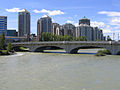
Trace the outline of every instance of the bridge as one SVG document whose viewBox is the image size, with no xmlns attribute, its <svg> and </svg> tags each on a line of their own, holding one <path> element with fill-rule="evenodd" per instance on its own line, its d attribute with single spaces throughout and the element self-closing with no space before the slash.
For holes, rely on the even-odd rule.
<svg viewBox="0 0 120 90">
<path fill-rule="evenodd" d="M 47 42 L 24 42 L 12 43 L 13 48 L 18 47 L 25 47 L 29 48 L 29 51 L 34 52 L 38 52 L 36 51 L 43 52 L 43 50 L 45 50 L 49 47 L 55 47 L 63 49 L 67 52 L 65 53 L 77 53 L 80 48 L 95 48 L 93 47 L 98 48 L 102 48 L 106 49 L 110 51 L 112 55 L 116 55 L 120 53 L 120 42 L 110 41 L 51 41 Z"/>
</svg>

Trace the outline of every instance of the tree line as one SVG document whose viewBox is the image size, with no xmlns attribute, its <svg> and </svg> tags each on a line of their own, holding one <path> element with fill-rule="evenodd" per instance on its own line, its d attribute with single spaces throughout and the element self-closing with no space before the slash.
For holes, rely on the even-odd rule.
<svg viewBox="0 0 120 90">
<path fill-rule="evenodd" d="M 43 32 L 40 37 L 40 41 L 87 41 L 86 37 L 85 36 L 77 37 L 72 37 L 71 35 L 67 35 L 61 36 L 62 35 L 57 35 L 47 32 Z"/>
<path fill-rule="evenodd" d="M 63 35 L 58 35 L 47 32 L 43 32 L 40 36 L 39 41 L 87 41 L 86 37 L 85 36 L 75 37 L 74 37 L 70 35 L 66 35 L 62 36 Z M 106 41 L 112 41 L 111 37 L 108 35 L 106 39 Z M 95 41 L 99 41 L 101 40 L 97 40 Z"/>
<path fill-rule="evenodd" d="M 5 41 L 5 36 L 3 32 L 0 36 L 0 54 L 7 55 L 11 53 L 12 52 L 13 53 L 12 47 L 11 43 L 6 44 Z"/>
</svg>

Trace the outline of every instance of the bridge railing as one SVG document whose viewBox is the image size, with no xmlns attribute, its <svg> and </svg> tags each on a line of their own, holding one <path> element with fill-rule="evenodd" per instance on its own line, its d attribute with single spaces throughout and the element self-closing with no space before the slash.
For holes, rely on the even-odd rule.
<svg viewBox="0 0 120 90">
<path fill-rule="evenodd" d="M 76 43 L 77 44 L 81 43 L 82 44 L 120 44 L 120 42 L 106 41 L 49 41 L 47 42 L 22 42 L 12 43 L 13 45 L 17 44 L 17 45 L 21 44 L 19 45 L 26 44 L 68 44 L 68 43 L 72 44 Z"/>
</svg>

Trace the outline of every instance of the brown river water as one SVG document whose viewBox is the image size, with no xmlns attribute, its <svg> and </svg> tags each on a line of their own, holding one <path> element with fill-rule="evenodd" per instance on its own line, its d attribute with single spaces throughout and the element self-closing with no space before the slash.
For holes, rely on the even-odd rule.
<svg viewBox="0 0 120 90">
<path fill-rule="evenodd" d="M 15 55 L 7 56 L 0 56 L 0 90 L 120 90 L 120 56 L 112 55 L 102 57 L 98 57 L 94 56 L 94 53 L 96 53 L 98 49 L 85 49 L 79 51 L 83 54 L 68 54 L 62 53 L 65 51 L 58 51 L 59 53 L 55 51 L 50 51 L 53 53 L 36 53 L 24 52 L 20 52 Z"/>
</svg>

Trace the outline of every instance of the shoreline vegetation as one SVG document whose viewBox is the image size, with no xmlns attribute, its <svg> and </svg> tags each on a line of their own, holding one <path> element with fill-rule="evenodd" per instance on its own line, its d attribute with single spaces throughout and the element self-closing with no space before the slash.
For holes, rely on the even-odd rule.
<svg viewBox="0 0 120 90">
<path fill-rule="evenodd" d="M 9 52 L 8 50 L 0 50 L 0 56 L 13 55 L 16 53 L 13 51 Z"/>
<path fill-rule="evenodd" d="M 0 50 L 0 56 L 3 56 L 14 55 L 18 52 L 27 52 L 28 50 L 26 48 L 22 47 L 20 47 L 19 50 L 15 51 L 13 50 L 7 51 L 9 50 Z"/>
<path fill-rule="evenodd" d="M 13 55 L 15 53 L 13 49 L 12 50 L 12 46 L 11 43 L 7 43 L 6 45 L 5 40 L 5 36 L 3 32 L 0 36 L 0 56 L 3 55 Z"/>
<path fill-rule="evenodd" d="M 106 50 L 100 50 L 94 55 L 97 56 L 102 56 L 111 55 L 110 51 L 105 49 Z"/>
</svg>

